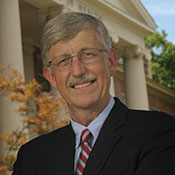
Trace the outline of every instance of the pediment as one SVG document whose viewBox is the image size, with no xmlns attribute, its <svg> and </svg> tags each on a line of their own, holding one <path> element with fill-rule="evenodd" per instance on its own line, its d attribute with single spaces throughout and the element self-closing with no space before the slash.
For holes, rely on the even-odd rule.
<svg viewBox="0 0 175 175">
<path fill-rule="evenodd" d="M 140 1 L 141 0 L 98 0 L 102 3 L 103 3 L 114 10 L 115 11 L 121 14 L 130 19 L 150 28 L 152 31 L 156 30 L 157 26 L 154 21 L 153 19 L 143 5 Z"/>
</svg>

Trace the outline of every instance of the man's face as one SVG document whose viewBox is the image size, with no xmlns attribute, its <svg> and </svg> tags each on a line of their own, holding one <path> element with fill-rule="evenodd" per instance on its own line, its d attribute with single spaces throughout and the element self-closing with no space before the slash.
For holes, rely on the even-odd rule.
<svg viewBox="0 0 175 175">
<path fill-rule="evenodd" d="M 53 68 L 44 68 L 44 75 L 49 81 L 52 86 L 59 91 L 62 96 L 66 102 L 70 111 L 78 109 L 91 109 L 102 108 L 109 102 L 110 96 L 109 91 L 110 81 L 110 77 L 115 73 L 116 67 L 116 56 L 115 52 L 112 48 L 108 53 L 102 52 L 97 62 L 90 64 L 84 64 L 79 61 L 77 57 L 73 57 L 72 65 L 68 69 L 64 70 L 57 70 Z M 96 32 L 92 29 L 84 29 L 78 33 L 75 37 L 67 42 L 61 42 L 63 41 L 58 42 L 51 47 L 50 52 L 50 60 L 56 56 L 65 55 L 75 55 L 81 51 L 81 50 L 91 48 L 104 49 L 104 47 L 98 38 L 99 38 Z M 85 78 L 88 77 L 88 79 Z"/>
</svg>

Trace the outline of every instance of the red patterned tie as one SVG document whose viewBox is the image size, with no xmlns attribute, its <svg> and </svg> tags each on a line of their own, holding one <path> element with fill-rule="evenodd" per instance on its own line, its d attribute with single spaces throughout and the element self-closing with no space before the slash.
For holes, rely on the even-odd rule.
<svg viewBox="0 0 175 175">
<path fill-rule="evenodd" d="M 81 136 L 82 145 L 81 148 L 82 148 L 79 158 L 76 169 L 75 174 L 76 175 L 82 175 L 87 161 L 90 153 L 92 149 L 92 145 L 91 147 L 89 140 L 91 136 L 91 134 L 89 130 L 87 129 L 86 129 L 82 131 Z"/>
</svg>

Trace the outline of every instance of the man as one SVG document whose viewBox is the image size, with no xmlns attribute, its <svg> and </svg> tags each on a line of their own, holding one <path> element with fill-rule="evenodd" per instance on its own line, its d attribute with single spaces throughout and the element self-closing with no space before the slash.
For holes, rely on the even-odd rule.
<svg viewBox="0 0 175 175">
<path fill-rule="evenodd" d="M 131 110 L 124 105 L 116 98 L 111 97 L 109 92 L 110 82 L 110 77 L 114 75 L 117 63 L 117 58 L 115 50 L 111 46 L 111 41 L 108 33 L 102 22 L 91 16 L 85 14 L 72 12 L 59 15 L 49 21 L 44 28 L 44 33 L 42 39 L 42 53 L 43 61 L 45 66 L 43 70 L 44 76 L 50 83 L 52 87 L 59 91 L 67 104 L 71 117 L 70 125 L 34 139 L 21 147 L 19 151 L 17 160 L 14 166 L 14 170 L 13 175 L 71 175 L 73 174 L 80 175 L 171 175 L 175 174 L 175 119 L 167 114 L 159 112 L 154 112 Z"/>
</svg>

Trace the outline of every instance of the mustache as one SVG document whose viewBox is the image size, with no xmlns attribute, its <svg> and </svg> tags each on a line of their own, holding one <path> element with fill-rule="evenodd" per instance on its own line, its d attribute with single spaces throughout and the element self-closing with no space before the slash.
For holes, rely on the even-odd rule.
<svg viewBox="0 0 175 175">
<path fill-rule="evenodd" d="M 69 78 L 68 83 L 67 81 L 67 86 L 70 87 L 75 85 L 79 83 L 80 82 L 88 82 L 96 79 L 96 77 L 94 75 L 90 74 L 84 74 L 79 77 L 73 77 L 73 76 Z"/>
</svg>

